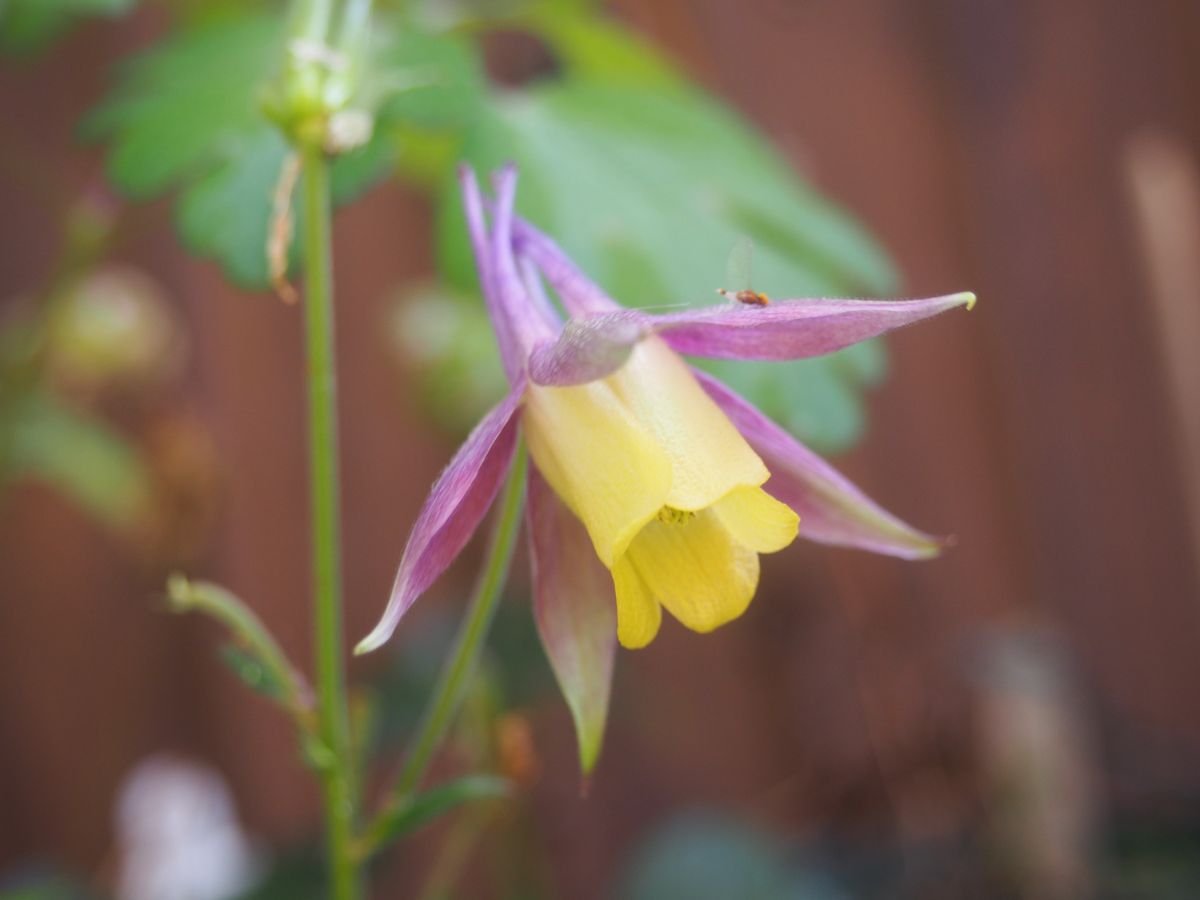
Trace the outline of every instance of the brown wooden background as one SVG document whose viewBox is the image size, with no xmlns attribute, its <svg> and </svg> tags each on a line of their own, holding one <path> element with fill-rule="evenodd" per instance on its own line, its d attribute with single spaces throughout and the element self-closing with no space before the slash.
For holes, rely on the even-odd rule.
<svg viewBox="0 0 1200 900">
<path fill-rule="evenodd" d="M 612 734 L 590 801 L 578 801 L 567 717 L 552 696 L 533 715 L 545 772 L 530 801 L 547 880 L 565 897 L 599 897 L 642 830 L 674 809 L 702 804 L 732 807 L 796 836 L 832 822 L 849 831 L 912 841 L 985 828 L 992 817 L 978 736 L 988 689 L 980 672 L 998 635 L 1046 633 L 1073 667 L 1085 753 L 1097 771 L 1096 821 L 1195 815 L 1200 794 L 1200 539 L 1197 350 L 1197 166 L 1200 161 L 1200 5 L 1193 0 L 754 0 L 750 2 L 620 1 L 613 8 L 761 126 L 823 190 L 861 217 L 897 257 L 914 296 L 970 287 L 982 297 L 977 309 L 896 336 L 891 379 L 873 395 L 870 437 L 841 464 L 888 507 L 932 530 L 956 532 L 959 545 L 938 562 L 916 565 L 806 547 L 769 562 L 762 594 L 744 621 L 706 639 L 669 629 L 649 651 L 622 655 Z M 251 827 L 279 840 L 310 832 L 317 800 L 291 749 L 286 725 L 212 663 L 213 632 L 155 611 L 161 573 L 131 562 L 109 538 L 51 493 L 29 486 L 8 497 L 0 526 L 0 867 L 36 855 L 95 871 L 110 850 L 109 808 L 119 776 L 141 755 L 168 747 L 211 759 L 232 779 Z M 164 204 L 147 213 L 155 223 L 124 255 L 166 283 L 194 337 L 184 401 L 213 431 L 223 474 L 219 525 L 202 569 L 250 599 L 296 657 L 307 658 L 306 542 L 299 315 L 268 297 L 239 294 L 176 245 Z M 354 207 L 337 221 L 349 632 L 370 626 L 425 488 L 452 448 L 426 426 L 378 338 L 390 288 L 431 270 L 428 208 L 418 195 L 390 186 Z M 0 141 L 50 160 L 71 192 L 98 178 L 98 155 L 72 141 L 74 121 L 99 96 L 109 64 L 156 33 L 152 14 L 126 24 L 84 28 L 39 63 L 0 66 Z M 52 262 L 54 223 L 24 179 L 0 171 L 0 294 L 34 287 Z M 452 602 L 470 580 L 466 564 L 439 586 L 433 602 Z"/>
</svg>

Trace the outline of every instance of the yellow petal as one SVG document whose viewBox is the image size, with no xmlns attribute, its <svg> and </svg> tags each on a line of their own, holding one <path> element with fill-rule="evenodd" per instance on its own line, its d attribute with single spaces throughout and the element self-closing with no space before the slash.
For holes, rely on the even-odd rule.
<svg viewBox="0 0 1200 900">
<path fill-rule="evenodd" d="M 669 494 L 672 478 L 671 461 L 654 437 L 642 427 L 604 381 L 573 387 L 530 386 L 525 400 L 523 423 L 531 455 L 540 472 L 563 501 L 585 525 L 599 558 L 610 569 L 645 522 L 657 514 Z"/>
<path fill-rule="evenodd" d="M 687 627 L 698 632 L 707 632 L 741 615 L 750 603 L 758 582 L 759 566 L 757 553 L 735 540 L 712 510 L 703 510 L 682 523 L 668 523 L 655 519 L 642 529 L 626 551 L 626 558 L 652 596 Z"/>
<path fill-rule="evenodd" d="M 789 545 L 797 536 L 799 517 L 791 508 L 767 494 L 763 489 L 746 487 L 733 490 L 713 506 L 713 510 L 726 530 L 741 544 L 760 553 L 769 553 L 778 551 Z"/>
<path fill-rule="evenodd" d="M 661 623 L 661 607 L 640 577 L 627 556 L 623 556 L 612 569 L 617 605 L 617 636 L 621 645 L 631 650 L 647 646 L 656 635 Z"/>
<path fill-rule="evenodd" d="M 734 426 L 697 382 L 682 359 L 656 337 L 639 343 L 625 365 L 606 380 L 637 419 L 657 440 L 671 460 L 673 475 L 670 493 L 663 504 L 684 510 L 700 510 L 710 506 L 737 486 L 757 486 L 765 482 L 769 474 L 765 466 Z"/>
</svg>

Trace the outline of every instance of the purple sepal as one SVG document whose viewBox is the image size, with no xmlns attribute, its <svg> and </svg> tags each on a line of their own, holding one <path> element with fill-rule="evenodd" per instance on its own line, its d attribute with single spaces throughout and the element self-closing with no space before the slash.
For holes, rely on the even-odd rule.
<svg viewBox="0 0 1200 900">
<path fill-rule="evenodd" d="M 529 373 L 535 383 L 560 386 L 578 384 L 608 376 L 626 361 L 637 342 L 654 333 L 679 353 L 704 357 L 767 360 L 791 360 L 826 354 L 971 301 L 969 293 L 945 297 L 905 301 L 827 300 L 785 300 L 766 307 L 719 306 L 655 316 L 635 310 L 624 310 L 570 319 L 557 340 L 541 342 L 530 356 Z M 560 280 L 548 276 L 560 294 L 573 290 Z"/>
<path fill-rule="evenodd" d="M 508 165 L 492 176 L 497 199 L 491 204 L 493 220 L 490 232 L 484 214 L 484 203 L 474 171 L 466 165 L 458 169 L 466 220 L 482 290 L 496 336 L 505 370 L 511 384 L 521 376 L 526 358 L 536 344 L 553 339 L 557 330 L 557 318 L 548 320 L 542 308 L 528 296 L 526 283 L 519 272 L 512 250 L 512 224 L 517 174 L 514 166 Z"/>
<path fill-rule="evenodd" d="M 654 330 L 674 349 L 682 354 L 714 358 L 758 360 L 790 360 L 824 355 L 959 306 L 970 307 L 974 302 L 974 294 L 960 293 L 927 299 L 903 300 L 799 299 L 775 301 L 766 306 L 747 306 L 735 302 L 652 317 Z"/>
<path fill-rule="evenodd" d="M 848 546 L 908 559 L 928 558 L 937 554 L 946 541 L 918 531 L 878 506 L 847 479 L 752 405 L 721 382 L 706 373 L 693 370 L 701 385 L 733 423 L 763 460 L 772 475 L 764 486 L 768 493 L 789 506 L 800 516 L 800 537 L 826 544 Z"/>
<path fill-rule="evenodd" d="M 792 299 L 773 301 L 764 306 L 750 306 L 734 302 L 656 315 L 624 309 L 583 273 L 551 239 L 526 222 L 514 216 L 511 230 L 518 252 L 535 264 L 542 272 L 571 316 L 591 324 L 592 334 L 609 338 L 658 333 L 676 352 L 703 357 L 763 360 L 789 360 L 824 355 L 959 306 L 972 307 L 976 297 L 971 292 L 914 300 Z M 611 333 L 597 318 L 620 317 L 620 323 L 635 323 L 638 327 Z M 617 346 L 597 355 L 602 359 L 615 359 Z"/>
<path fill-rule="evenodd" d="M 569 316 L 581 318 L 626 310 L 581 271 L 553 240 L 519 217 L 514 216 L 511 223 L 513 240 L 517 252 L 532 261 L 543 274 L 558 295 Z"/>
<path fill-rule="evenodd" d="M 526 385 L 520 380 L 506 398 L 480 421 L 435 483 L 416 521 L 404 552 L 388 603 L 381 619 L 372 632 L 357 645 L 354 653 L 361 654 L 374 650 L 387 641 L 410 606 L 454 560 L 472 536 L 494 499 L 511 461 L 516 442 L 519 422 L 517 414 Z"/>
</svg>

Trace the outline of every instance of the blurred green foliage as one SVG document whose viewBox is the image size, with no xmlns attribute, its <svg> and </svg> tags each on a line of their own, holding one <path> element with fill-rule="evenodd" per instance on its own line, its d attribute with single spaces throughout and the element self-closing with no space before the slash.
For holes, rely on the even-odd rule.
<svg viewBox="0 0 1200 900">
<path fill-rule="evenodd" d="M 30 480 L 51 486 L 112 531 L 131 538 L 150 513 L 153 499 L 152 475 L 143 454 L 134 441 L 104 420 L 101 398 L 127 389 L 135 393 L 151 392 L 172 375 L 184 349 L 165 300 L 150 279 L 131 269 L 111 267 L 96 268 L 107 238 L 69 224 L 63 252 L 46 289 L 34 298 L 14 298 L 0 327 L 0 494 L 13 483 Z M 91 213 L 86 208 L 71 210 L 70 220 L 90 219 Z"/>
<path fill-rule="evenodd" d="M 271 223 L 273 195 L 290 148 L 283 135 L 264 115 L 268 83 L 281 64 L 285 50 L 282 19 L 258 13 L 224 14 L 168 35 L 159 45 L 128 62 L 121 70 L 116 86 L 83 123 L 84 136 L 109 140 L 108 171 L 112 182 L 129 197 L 143 199 L 180 187 L 177 220 L 185 244 L 198 255 L 216 259 L 235 282 L 260 289 L 268 283 L 266 244 Z M 469 116 L 481 84 L 474 59 L 456 37 L 381 27 L 375 31 L 368 76 L 359 99 L 371 105 L 375 125 L 368 143 L 336 159 L 333 174 L 334 196 L 339 203 L 351 200 L 398 166 L 400 128 L 434 130 L 453 127 Z M 296 209 L 296 233 L 302 226 Z"/>
<path fill-rule="evenodd" d="M 6 481 L 31 478 L 49 483 L 101 521 L 119 530 L 133 526 L 148 501 L 150 492 L 146 473 L 138 455 L 120 434 L 99 420 L 66 406 L 48 392 L 39 390 L 19 395 L 0 405 L 0 488 Z"/>
</svg>

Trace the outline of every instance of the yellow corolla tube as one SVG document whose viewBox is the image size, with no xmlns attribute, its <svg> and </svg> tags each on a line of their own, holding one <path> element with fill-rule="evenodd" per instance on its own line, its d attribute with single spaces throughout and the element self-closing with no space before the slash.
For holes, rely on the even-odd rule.
<svg viewBox="0 0 1200 900">
<path fill-rule="evenodd" d="M 638 344 L 627 364 L 606 379 L 574 387 L 530 387 L 522 414 L 530 452 L 544 478 L 586 527 L 599 558 L 612 571 L 617 603 L 619 641 L 626 647 L 645 647 L 659 630 L 662 606 L 693 631 L 708 631 L 742 614 L 756 591 L 759 574 L 758 554 L 780 550 L 796 538 L 797 514 L 761 489 L 769 474 L 762 461 L 696 381 L 682 360 L 656 338 Z"/>
</svg>

